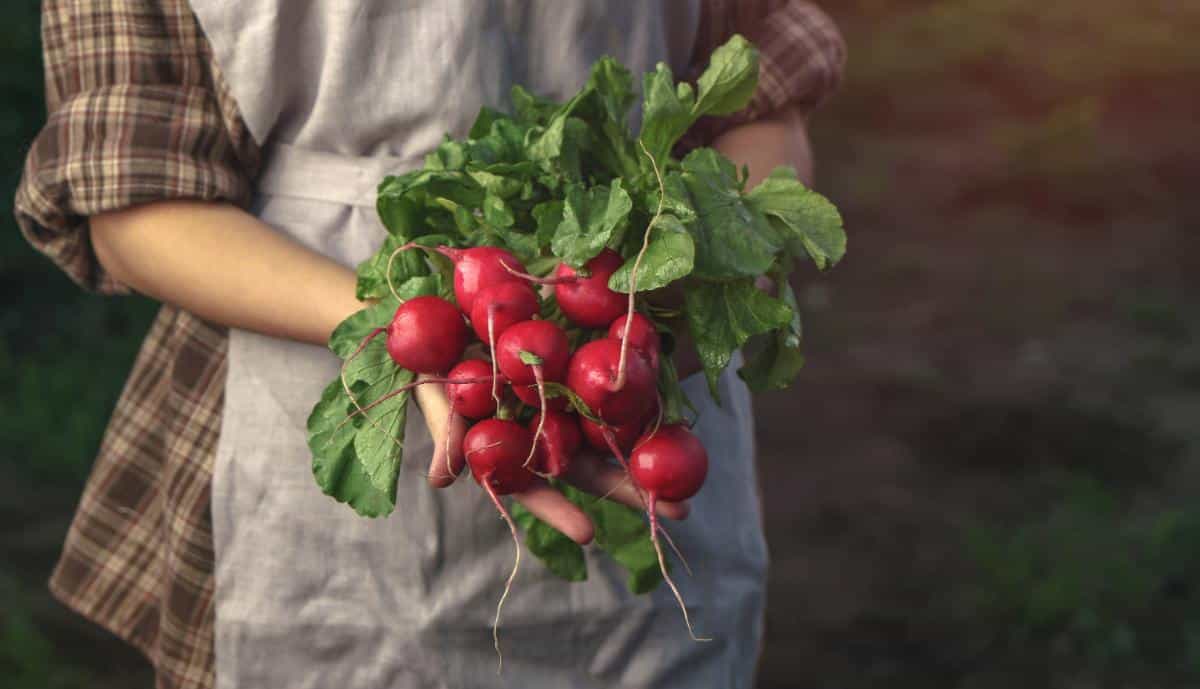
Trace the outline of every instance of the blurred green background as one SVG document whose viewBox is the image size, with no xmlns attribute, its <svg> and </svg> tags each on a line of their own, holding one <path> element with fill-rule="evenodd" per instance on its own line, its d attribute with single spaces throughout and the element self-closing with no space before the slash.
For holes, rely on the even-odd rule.
<svg viewBox="0 0 1200 689">
<path fill-rule="evenodd" d="M 851 236 L 850 257 L 829 276 L 806 275 L 799 285 L 807 319 L 809 366 L 793 391 L 759 397 L 761 460 L 773 570 L 760 688 L 1183 688 L 1200 683 L 1200 292 L 1200 147 L 1195 143 L 1200 113 L 1200 4 L 1173 1 L 851 0 L 825 6 L 841 25 L 852 49 L 848 77 L 837 99 L 812 121 L 820 188 L 842 207 Z M 7 209 L 0 216 L 0 273 L 5 305 L 0 316 L 0 612 L 0 683 L 13 689 L 152 686 L 152 677 L 140 657 L 51 601 L 44 587 L 109 412 L 155 307 L 144 300 L 86 297 L 23 243 Z M 8 205 L 25 149 L 43 121 L 36 2 L 6 4 L 0 26 L 0 166 Z"/>
</svg>

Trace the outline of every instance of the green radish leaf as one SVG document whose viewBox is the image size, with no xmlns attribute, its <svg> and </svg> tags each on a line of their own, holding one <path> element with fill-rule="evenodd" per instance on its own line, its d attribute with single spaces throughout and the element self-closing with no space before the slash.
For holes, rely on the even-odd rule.
<svg viewBox="0 0 1200 689">
<path fill-rule="evenodd" d="M 499 197 L 490 193 L 484 197 L 483 208 L 483 215 L 485 220 L 491 225 L 498 228 L 506 228 L 512 226 L 515 220 L 513 215 L 507 204 Z"/>
<path fill-rule="evenodd" d="M 356 455 L 353 441 L 357 429 L 353 423 L 344 423 L 353 408 L 338 379 L 327 386 L 307 420 L 308 444 L 313 456 L 312 468 L 315 480 L 324 493 L 348 505 L 362 516 L 371 517 L 385 516 L 394 510 L 395 492 L 379 490 L 368 480 Z"/>
<path fill-rule="evenodd" d="M 833 266 L 845 255 L 846 237 L 841 216 L 836 207 L 823 196 L 806 188 L 797 178 L 794 168 L 780 167 L 775 170 L 746 196 L 746 200 L 757 210 L 769 218 L 782 236 L 786 238 L 794 254 L 806 253 L 818 268 L 823 270 Z"/>
<path fill-rule="evenodd" d="M 396 482 L 401 462 L 409 391 L 381 402 L 376 406 L 355 416 L 355 423 L 358 427 L 353 444 L 364 473 L 375 487 L 394 496 Z M 384 338 L 378 337 L 373 340 L 352 360 L 345 364 L 344 375 L 352 385 L 354 410 L 365 408 L 396 389 L 413 381 L 416 377 L 412 372 L 397 367 L 387 352 Z"/>
<path fill-rule="evenodd" d="M 539 246 L 549 246 L 557 230 L 563 219 L 564 202 L 559 199 L 538 204 L 531 211 L 537 225 L 536 234 L 536 240 Z M 535 272 L 534 275 L 542 275 Z"/>
<path fill-rule="evenodd" d="M 590 495 L 562 482 L 554 481 L 555 485 L 570 500 L 582 508 L 595 526 L 595 545 L 605 552 L 629 572 L 627 585 L 634 594 L 642 594 L 653 590 L 662 580 L 656 553 L 650 538 L 649 525 L 641 512 L 610 500 Z"/>
<path fill-rule="evenodd" d="M 544 364 L 543 358 L 529 351 L 521 350 L 518 354 L 520 361 L 525 364 L 532 366 Z"/>
<path fill-rule="evenodd" d="M 685 82 L 676 86 L 671 70 L 665 63 L 659 62 L 655 72 L 646 74 L 643 82 L 644 110 L 640 141 L 662 168 L 674 145 L 697 119 L 694 113 L 695 97 L 690 85 Z"/>
<path fill-rule="evenodd" d="M 561 106 L 556 102 L 540 96 L 535 95 L 518 85 L 512 87 L 510 91 L 510 97 L 517 120 L 527 124 L 546 125 Z"/>
<path fill-rule="evenodd" d="M 677 368 L 671 355 L 664 352 L 659 355 L 658 387 L 663 403 L 663 409 L 664 423 L 688 422 L 685 410 L 690 411 L 693 418 L 697 416 L 698 412 L 680 385 Z"/>
<path fill-rule="evenodd" d="M 651 237 L 639 268 L 637 287 L 639 292 L 662 288 L 674 281 L 690 274 L 693 270 L 695 248 L 692 236 L 678 219 L 669 215 L 661 215 L 651 230 Z M 633 255 L 609 279 L 608 287 L 616 292 L 629 293 L 632 269 L 636 260 Z"/>
<path fill-rule="evenodd" d="M 633 80 L 630 71 L 611 57 L 604 56 L 593 65 L 586 87 L 594 91 L 606 114 L 609 121 L 622 126 L 626 125 L 629 111 L 636 99 L 633 89 Z"/>
<path fill-rule="evenodd" d="M 770 269 L 783 245 L 782 239 L 763 214 L 749 205 L 739 191 L 735 166 L 713 149 L 697 149 L 684 158 L 682 179 L 690 194 L 697 216 L 696 220 L 687 226 L 695 242 L 695 276 L 713 280 L 726 280 L 764 275 Z"/>
<path fill-rule="evenodd" d="M 698 95 L 694 108 L 695 115 L 728 115 L 747 107 L 756 89 L 759 69 L 758 50 L 741 35 L 736 34 L 713 52 L 708 66 L 698 79 Z"/>
<path fill-rule="evenodd" d="M 518 503 L 513 502 L 510 507 L 510 512 L 514 521 L 525 533 L 524 543 L 531 553 L 540 559 L 554 575 L 569 581 L 576 582 L 587 580 L 587 570 L 586 561 L 582 547 L 544 521 L 540 520 Z"/>
<path fill-rule="evenodd" d="M 400 303 L 389 295 L 378 303 L 358 311 L 350 316 L 337 326 L 331 335 L 328 345 L 330 349 L 342 359 L 348 358 L 375 329 L 387 327 Z M 377 337 L 381 339 L 387 336 L 381 332 Z"/>
<path fill-rule="evenodd" d="M 805 360 L 801 351 L 802 329 L 798 304 L 793 290 L 787 278 L 790 267 L 790 259 L 772 274 L 779 288 L 780 298 L 791 310 L 792 316 L 787 327 L 770 334 L 757 336 L 751 339 L 749 348 L 755 353 L 748 357 L 747 363 L 739 370 L 739 374 L 752 391 L 759 392 L 785 389 L 792 383 L 804 365 Z"/>
<path fill-rule="evenodd" d="M 753 355 L 748 355 L 746 364 L 738 371 L 739 375 L 753 392 L 762 392 L 786 389 L 793 381 L 803 367 L 805 360 L 799 346 L 793 346 L 788 335 L 781 330 L 767 335 L 756 336 L 750 340 L 749 349 L 755 349 Z"/>
<path fill-rule="evenodd" d="M 568 189 L 563 211 L 563 218 L 555 232 L 551 245 L 554 254 L 570 265 L 579 268 L 606 247 L 617 229 L 623 226 L 627 220 L 633 204 L 631 198 L 622 186 L 620 179 L 615 179 L 611 187 L 597 186 L 585 190 L 582 186 L 574 185 Z"/>
<path fill-rule="evenodd" d="M 722 283 L 699 283 L 685 292 L 685 309 L 690 330 L 703 366 L 710 391 L 715 400 L 720 401 L 717 384 L 720 375 L 730 362 L 733 352 L 746 343 L 750 337 L 786 327 L 791 323 L 793 312 L 787 304 L 768 295 L 756 287 L 753 279 Z"/>
</svg>

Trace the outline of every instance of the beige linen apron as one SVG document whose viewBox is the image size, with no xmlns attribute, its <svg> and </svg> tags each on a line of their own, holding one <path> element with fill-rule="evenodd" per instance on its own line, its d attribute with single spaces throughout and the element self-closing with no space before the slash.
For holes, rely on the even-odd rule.
<svg viewBox="0 0 1200 689">
<path fill-rule="evenodd" d="M 339 366 L 326 349 L 235 330 L 230 333 L 228 380 L 212 497 L 216 554 L 216 675 L 220 688 L 327 689 L 541 687 L 749 687 L 761 634 L 766 555 L 755 488 L 749 394 L 731 371 L 721 382 L 725 409 L 710 404 L 699 377 L 684 385 L 701 410 L 699 432 L 711 456 L 712 471 L 688 521 L 669 527 L 697 573 L 678 578 L 699 630 L 716 638 L 712 643 L 691 643 L 668 591 L 634 597 L 626 591 L 623 573 L 600 553 L 589 552 L 589 581 L 568 585 L 528 557 L 505 607 L 501 638 L 505 654 L 504 675 L 497 676 L 491 619 L 513 558 L 511 539 L 483 492 L 467 478 L 447 490 L 431 490 L 423 479 L 432 445 L 419 413 L 410 414 L 395 514 L 385 519 L 365 520 L 319 492 L 311 475 L 304 425 L 312 405 Z M 463 136 L 481 105 L 506 108 L 508 88 L 516 82 L 559 100 L 578 90 L 595 58 L 611 53 L 639 75 L 665 59 L 679 72 L 688 60 L 698 16 L 696 2 L 619 2 L 483 0 L 193 0 L 192 4 L 251 131 L 268 156 L 253 210 L 261 219 L 298 241 L 350 266 L 370 255 L 385 236 L 373 210 L 375 184 L 386 174 L 413 169 L 446 133 Z"/>
</svg>

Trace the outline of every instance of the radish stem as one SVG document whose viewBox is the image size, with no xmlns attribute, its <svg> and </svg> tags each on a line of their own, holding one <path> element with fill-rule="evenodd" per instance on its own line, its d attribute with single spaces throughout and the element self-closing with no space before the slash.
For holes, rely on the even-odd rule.
<svg viewBox="0 0 1200 689">
<path fill-rule="evenodd" d="M 545 285 L 553 285 L 567 283 L 576 281 L 580 278 L 576 276 L 557 278 L 548 278 L 538 277 L 531 274 L 519 271 L 513 268 L 501 260 L 500 264 L 506 271 L 515 276 L 536 284 Z"/>
<path fill-rule="evenodd" d="M 636 257 L 630 273 L 628 304 L 625 322 L 621 338 L 621 348 L 616 379 L 612 388 L 615 392 L 624 388 L 626 377 L 626 364 L 628 355 L 630 331 L 632 327 L 635 308 L 635 297 L 637 289 L 637 280 L 640 267 L 643 258 L 648 249 L 649 241 L 653 228 L 661 216 L 665 197 L 665 187 L 662 177 L 655 160 L 646 147 L 644 143 L 639 140 L 640 146 L 650 160 L 654 172 L 659 185 L 660 193 L 659 201 L 655 214 L 649 223 L 646 230 L 641 247 Z"/>
<path fill-rule="evenodd" d="M 530 367 L 534 374 L 540 401 L 541 412 L 538 416 L 538 424 L 535 431 L 529 454 L 523 466 L 527 469 L 535 457 L 538 439 L 543 433 L 545 418 L 547 414 L 545 390 L 542 365 L 533 363 Z"/>
</svg>

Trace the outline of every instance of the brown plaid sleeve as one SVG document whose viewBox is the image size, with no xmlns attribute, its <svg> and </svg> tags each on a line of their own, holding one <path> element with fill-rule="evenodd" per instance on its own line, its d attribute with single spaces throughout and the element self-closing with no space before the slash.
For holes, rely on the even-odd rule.
<svg viewBox="0 0 1200 689">
<path fill-rule="evenodd" d="M 712 52 L 735 34 L 741 34 L 757 46 L 760 52 L 760 63 L 758 87 L 748 107 L 740 112 L 724 118 L 703 118 L 689 133 L 686 145 L 697 145 L 710 142 L 728 128 L 763 117 L 787 106 L 796 105 L 805 110 L 812 110 L 824 102 L 836 89 L 842 79 L 846 57 L 846 46 L 838 29 L 831 18 L 814 4 L 800 0 L 706 0 L 703 6 L 691 65 L 687 76 L 694 81 L 707 65 Z"/>
<path fill-rule="evenodd" d="M 246 202 L 258 154 L 210 58 L 208 46 L 186 0 L 45 0 L 42 17 L 48 121 L 31 146 L 15 201 L 16 218 L 26 238 L 84 287 L 109 293 L 126 291 L 98 265 L 88 239 L 87 216 L 151 201 L 178 198 Z"/>
</svg>

